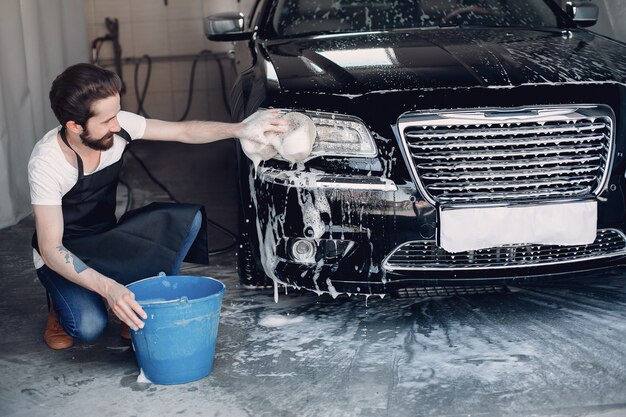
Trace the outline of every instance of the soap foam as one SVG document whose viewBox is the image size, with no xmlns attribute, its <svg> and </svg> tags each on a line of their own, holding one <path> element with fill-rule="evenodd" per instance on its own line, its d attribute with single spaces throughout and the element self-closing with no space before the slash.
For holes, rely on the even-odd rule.
<svg viewBox="0 0 626 417">
<path fill-rule="evenodd" d="M 287 317 L 280 315 L 272 314 L 263 318 L 259 321 L 259 325 L 266 327 L 282 327 L 288 325 L 300 323 L 304 321 L 304 317 L 300 316 L 292 317 Z"/>
<path fill-rule="evenodd" d="M 137 379 L 137 383 L 152 383 L 145 375 L 143 369 L 140 369 L 140 374 L 139 374 Z"/>
<path fill-rule="evenodd" d="M 316 127 L 312 120 L 307 116 L 301 113 L 295 112 L 290 112 L 281 116 L 281 118 L 290 122 L 289 130 L 282 134 L 269 134 L 259 131 L 254 132 L 256 141 L 245 137 L 240 138 L 243 151 L 253 163 L 256 170 L 261 161 L 264 161 L 272 158 L 278 154 L 291 163 L 296 163 L 305 160 L 311 153 L 316 137 Z"/>
<path fill-rule="evenodd" d="M 301 113 L 292 112 L 284 115 L 282 118 L 290 122 L 290 128 L 286 133 L 277 136 L 280 138 L 277 150 L 283 158 L 293 163 L 304 161 L 311 153 L 316 136 L 316 127 L 312 120 L 307 116 Z"/>
</svg>

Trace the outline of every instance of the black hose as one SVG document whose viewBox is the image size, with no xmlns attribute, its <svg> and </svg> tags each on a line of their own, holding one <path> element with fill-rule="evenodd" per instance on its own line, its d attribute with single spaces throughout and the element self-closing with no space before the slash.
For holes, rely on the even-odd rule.
<svg viewBox="0 0 626 417">
<path fill-rule="evenodd" d="M 143 106 L 151 74 L 152 61 L 149 55 L 143 55 L 136 64 L 134 70 L 134 86 L 135 94 L 137 102 L 137 108 L 136 113 L 144 116 L 148 118 L 151 118 L 145 110 Z M 140 94 L 138 87 L 138 74 L 139 68 L 141 64 L 145 59 L 148 64 L 146 77 L 144 81 L 144 85 Z"/>
<path fill-rule="evenodd" d="M 110 36 L 106 35 L 108 36 L 104 36 L 96 38 L 92 41 L 92 47 L 91 45 L 92 55 L 92 63 L 97 65 L 99 64 L 99 60 L 100 50 L 105 41 L 109 41 L 111 40 Z"/>
<path fill-rule="evenodd" d="M 126 86 L 123 78 L 122 61 L 122 51 L 121 46 L 119 40 L 119 22 L 117 18 L 112 19 L 107 17 L 105 20 L 105 25 L 108 31 L 108 36 L 110 36 L 113 46 L 114 60 L 117 74 L 120 78 L 122 86 L 121 85 L 120 95 L 124 95 L 126 91 Z"/>
<path fill-rule="evenodd" d="M 186 119 L 190 109 L 192 101 L 195 76 L 195 72 L 198 60 L 203 55 L 207 53 L 212 53 L 209 51 L 203 50 L 194 57 L 192 64 L 190 77 L 189 84 L 188 97 L 185 109 L 182 116 L 177 121 L 182 121 Z"/>
<path fill-rule="evenodd" d="M 134 74 L 135 95 L 137 102 L 137 108 L 136 113 L 151 119 L 144 107 L 145 99 L 151 76 L 152 58 L 148 55 L 144 55 L 135 63 Z M 196 67 L 200 58 L 206 55 L 214 57 L 217 64 L 220 76 L 222 97 L 224 105 L 230 115 L 230 107 L 228 103 L 224 69 L 221 61 L 219 57 L 209 50 L 203 50 L 194 56 L 191 68 L 187 100 L 185 108 L 181 117 L 176 120 L 181 121 L 186 120 L 190 110 L 192 102 L 194 89 Z M 148 66 L 146 75 L 141 92 L 139 89 L 138 73 L 140 67 L 145 60 Z"/>
</svg>

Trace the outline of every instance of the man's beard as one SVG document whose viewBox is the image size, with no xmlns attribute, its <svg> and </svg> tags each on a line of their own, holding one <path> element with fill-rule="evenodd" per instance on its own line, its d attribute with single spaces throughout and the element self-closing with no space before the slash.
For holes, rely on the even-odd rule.
<svg viewBox="0 0 626 417">
<path fill-rule="evenodd" d="M 79 135 L 83 144 L 88 147 L 92 149 L 100 151 L 104 151 L 109 149 L 113 146 L 114 142 L 113 137 L 114 133 L 112 132 L 107 133 L 107 134 L 99 139 L 91 139 L 88 130 L 85 129 L 84 133 Z"/>
</svg>

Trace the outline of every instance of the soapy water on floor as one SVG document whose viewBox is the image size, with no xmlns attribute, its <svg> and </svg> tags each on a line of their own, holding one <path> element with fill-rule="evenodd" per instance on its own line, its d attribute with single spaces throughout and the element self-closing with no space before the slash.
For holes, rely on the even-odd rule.
<svg viewBox="0 0 626 417">
<path fill-rule="evenodd" d="M 229 363 L 228 371 L 235 379 L 270 378 L 274 392 L 299 392 L 304 398 L 318 390 L 334 393 L 325 402 L 325 412 L 317 415 L 334 415 L 351 403 L 363 413 L 384 410 L 387 415 L 465 415 L 479 413 L 499 415 L 527 415 L 528 410 L 535 410 L 537 415 L 553 415 L 558 408 L 593 406 L 587 412 L 596 415 L 602 410 L 623 407 L 626 394 L 626 291 L 596 286 L 592 284 L 568 288 L 557 285 L 532 288 L 517 288 L 508 293 L 403 300 L 374 298 L 365 307 L 365 298 L 342 295 L 334 300 L 328 295 L 318 296 L 311 293 L 284 296 L 277 305 L 270 294 L 234 299 L 223 306 L 221 326 L 240 333 L 240 344 L 230 336 L 221 339 L 223 350 L 218 347 L 217 362 Z M 292 396 L 272 400 L 272 407 L 290 409 L 294 407 Z M 301 415 L 314 415 L 311 408 L 303 406 Z"/>
<path fill-rule="evenodd" d="M 304 321 L 304 317 L 301 316 L 297 317 L 292 317 L 272 314 L 267 316 L 263 318 L 259 321 L 259 325 L 270 328 L 278 327 L 282 327 L 288 325 L 300 323 Z"/>
</svg>

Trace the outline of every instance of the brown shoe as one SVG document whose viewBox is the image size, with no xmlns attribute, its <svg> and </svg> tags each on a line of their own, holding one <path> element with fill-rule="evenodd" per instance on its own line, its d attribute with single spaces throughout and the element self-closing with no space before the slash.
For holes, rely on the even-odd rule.
<svg viewBox="0 0 626 417">
<path fill-rule="evenodd" d="M 121 325 L 120 330 L 120 334 L 121 338 L 127 341 L 130 341 L 131 339 L 130 331 L 128 325 L 122 322 Z"/>
<path fill-rule="evenodd" d="M 44 335 L 44 340 L 50 349 L 58 350 L 67 349 L 73 345 L 73 338 L 66 333 L 60 324 L 54 309 L 50 309 L 48 318 Z"/>
</svg>

